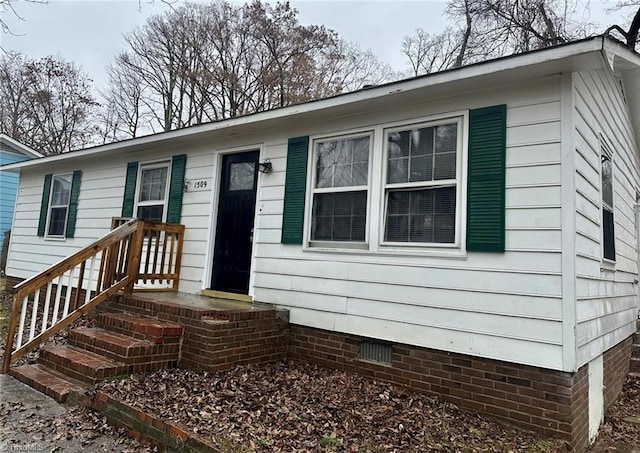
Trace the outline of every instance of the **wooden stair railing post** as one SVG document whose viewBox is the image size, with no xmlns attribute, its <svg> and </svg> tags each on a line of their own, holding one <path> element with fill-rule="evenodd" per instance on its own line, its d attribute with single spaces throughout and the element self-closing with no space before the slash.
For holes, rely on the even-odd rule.
<svg viewBox="0 0 640 453">
<path fill-rule="evenodd" d="M 177 236 L 178 241 L 176 254 L 175 259 L 175 266 L 174 268 L 175 278 L 173 281 L 173 289 L 177 291 L 179 287 L 180 274 L 181 268 L 181 261 L 183 249 L 184 237 L 184 232 L 185 230 L 184 225 L 180 225 L 181 228 L 176 232 L 172 234 L 178 235 Z"/>
<path fill-rule="evenodd" d="M 8 373 L 11 362 L 11 354 L 13 349 L 14 339 L 18 325 L 19 317 L 18 313 L 20 313 L 23 300 L 22 292 L 19 289 L 14 295 L 12 310 L 12 314 L 8 328 L 5 350 L 2 366 L 2 374 Z"/>
<path fill-rule="evenodd" d="M 144 236 L 145 222 L 142 220 L 137 220 L 137 228 L 130 239 L 127 268 L 127 273 L 130 278 L 128 283 L 124 290 L 124 295 L 131 295 L 133 291 L 134 286 L 138 279 L 139 269 Z"/>
</svg>

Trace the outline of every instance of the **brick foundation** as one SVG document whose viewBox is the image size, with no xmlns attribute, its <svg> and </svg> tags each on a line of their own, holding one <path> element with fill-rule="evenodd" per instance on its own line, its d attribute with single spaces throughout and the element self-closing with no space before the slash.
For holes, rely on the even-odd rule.
<svg viewBox="0 0 640 453">
<path fill-rule="evenodd" d="M 394 344 L 392 365 L 384 365 L 358 359 L 359 345 L 363 338 L 290 324 L 289 357 L 310 361 L 325 366 L 354 372 L 408 387 L 426 393 L 436 395 L 461 407 L 503 419 L 545 434 L 563 439 L 575 450 L 584 451 L 588 445 L 588 371 L 585 365 L 576 373 L 569 373 L 411 346 Z"/>
<path fill-rule="evenodd" d="M 632 349 L 632 340 L 633 336 L 631 336 L 603 353 L 603 367 L 604 375 L 603 379 L 604 391 L 604 406 L 605 410 L 614 403 L 621 390 L 629 372 Z"/>
<path fill-rule="evenodd" d="M 6 276 L 6 289 L 7 291 L 11 291 L 15 285 L 16 285 L 24 280 L 23 278 L 13 277 L 10 276 Z"/>
</svg>

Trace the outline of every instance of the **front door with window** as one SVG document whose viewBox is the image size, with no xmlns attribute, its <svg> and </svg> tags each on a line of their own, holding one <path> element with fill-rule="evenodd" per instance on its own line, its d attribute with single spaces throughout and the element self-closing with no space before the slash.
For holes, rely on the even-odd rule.
<svg viewBox="0 0 640 453">
<path fill-rule="evenodd" d="M 210 287 L 214 290 L 244 294 L 248 293 L 252 249 L 259 151 L 238 154 L 224 155 L 222 163 L 222 170 L 218 212 L 217 216 L 212 279 Z"/>
</svg>

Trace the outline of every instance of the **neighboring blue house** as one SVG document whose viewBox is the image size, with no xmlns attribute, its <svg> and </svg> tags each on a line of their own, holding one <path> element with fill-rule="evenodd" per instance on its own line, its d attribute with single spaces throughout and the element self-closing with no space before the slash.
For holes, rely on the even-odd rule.
<svg viewBox="0 0 640 453">
<path fill-rule="evenodd" d="M 2 252 L 2 244 L 4 236 L 4 232 L 11 229 L 14 209 L 16 192 L 18 184 L 18 174 L 4 171 L 0 172 L 0 255 Z M 19 142 L 4 134 L 0 134 L 0 165 L 14 163 L 38 157 L 44 156 L 29 147 Z"/>
</svg>

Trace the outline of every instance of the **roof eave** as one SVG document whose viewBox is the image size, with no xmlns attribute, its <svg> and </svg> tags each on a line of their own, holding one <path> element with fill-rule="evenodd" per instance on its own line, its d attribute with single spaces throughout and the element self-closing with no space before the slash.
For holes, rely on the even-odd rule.
<svg viewBox="0 0 640 453">
<path fill-rule="evenodd" d="M 389 95 L 480 77 L 547 63 L 557 62 L 579 56 L 602 51 L 606 38 L 600 36 L 552 48 L 500 58 L 454 69 L 390 83 L 332 97 L 235 118 L 190 127 L 93 147 L 71 152 L 3 166 L 2 170 L 18 170 L 23 168 L 50 164 L 64 160 L 75 159 L 116 151 L 144 149 L 166 140 L 195 137 L 225 129 L 230 129 L 312 112 L 329 109 L 349 104 L 383 97 Z"/>
</svg>

